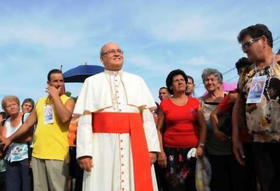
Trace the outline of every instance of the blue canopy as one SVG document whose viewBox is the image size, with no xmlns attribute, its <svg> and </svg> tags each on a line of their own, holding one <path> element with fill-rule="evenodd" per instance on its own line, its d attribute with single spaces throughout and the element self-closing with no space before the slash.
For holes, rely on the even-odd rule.
<svg viewBox="0 0 280 191">
<path fill-rule="evenodd" d="M 81 65 L 67 71 L 63 73 L 64 81 L 67 82 L 84 82 L 87 77 L 100 73 L 104 71 L 104 67 L 96 65 Z"/>
</svg>

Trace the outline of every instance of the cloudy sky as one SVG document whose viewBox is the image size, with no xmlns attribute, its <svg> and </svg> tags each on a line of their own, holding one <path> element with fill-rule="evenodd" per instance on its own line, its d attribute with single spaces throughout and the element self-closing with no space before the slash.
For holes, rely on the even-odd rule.
<svg viewBox="0 0 280 191">
<path fill-rule="evenodd" d="M 236 38 L 240 30 L 250 25 L 258 23 L 266 24 L 273 33 L 274 43 L 274 52 L 280 48 L 280 19 L 279 14 L 280 0 L 266 0 L 258 1 L 254 0 L 242 1 L 221 1 L 215 0 L 209 1 L 163 0 L 159 1 L 139 0 L 115 1 L 53 0 L 43 1 L 33 0 L 0 0 L 0 7 L 0 100 L 6 95 L 16 95 L 22 100 L 28 96 L 35 100 L 46 95 L 44 91 L 46 87 L 46 77 L 49 70 L 63 66 L 64 72 L 85 62 L 94 65 L 101 65 L 98 54 L 101 47 L 104 43 L 111 41 L 118 42 L 124 51 L 125 61 L 124 70 L 141 75 L 146 81 L 156 100 L 158 88 L 165 85 L 165 78 L 172 69 L 182 69 L 188 74 L 194 77 L 197 88 L 195 93 L 200 96 L 204 89 L 200 77 L 203 69 L 209 67 L 216 68 L 223 73 L 233 68 L 235 63 L 240 57 L 245 56 L 242 52 Z M 66 90 L 70 91 L 74 96 L 78 95 L 81 84 L 66 83 Z M 224 75 L 225 81 L 237 81 L 237 75 L 234 70 Z"/>
</svg>

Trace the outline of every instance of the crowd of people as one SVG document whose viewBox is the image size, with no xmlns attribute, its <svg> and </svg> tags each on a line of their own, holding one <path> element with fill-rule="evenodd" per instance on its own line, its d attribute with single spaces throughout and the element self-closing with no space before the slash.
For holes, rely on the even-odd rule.
<svg viewBox="0 0 280 191">
<path fill-rule="evenodd" d="M 280 156 L 277 152 L 280 148 L 280 56 L 272 52 L 273 45 L 272 34 L 264 24 L 256 24 L 241 30 L 238 36 L 238 41 L 247 57 L 239 58 L 235 64 L 239 77 L 237 88 L 227 92 L 223 87 L 223 74 L 215 68 L 205 68 L 201 76 L 206 92 L 202 97 L 195 98 L 195 79 L 180 69 L 172 70 L 166 78 L 166 87 L 159 88 L 159 105 L 155 102 L 144 80 L 139 76 L 123 71 L 123 52 L 117 44 L 112 42 L 105 44 L 100 50 L 100 59 L 106 71 L 87 78 L 76 101 L 72 98 L 65 95 L 63 75 L 59 69 L 53 69 L 48 74 L 46 91 L 48 95 L 35 102 L 30 98 L 25 99 L 21 106 L 19 99 L 12 95 L 5 96 L 1 103 L 3 111 L 0 115 L 0 140 L 1 144 L 0 159 L 0 191 L 80 191 L 195 191 L 199 191 L 196 182 L 196 162 L 208 158 L 211 169 L 210 183 L 203 185 L 213 191 L 277 191 L 280 186 Z"/>
</svg>

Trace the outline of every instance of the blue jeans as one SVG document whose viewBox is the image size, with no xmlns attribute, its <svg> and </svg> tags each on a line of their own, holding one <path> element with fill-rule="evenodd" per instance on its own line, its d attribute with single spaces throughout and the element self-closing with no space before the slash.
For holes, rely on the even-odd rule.
<svg viewBox="0 0 280 191">
<path fill-rule="evenodd" d="M 29 160 L 27 159 L 23 159 L 25 160 L 14 162 L 7 162 L 6 181 L 6 187 L 7 191 L 31 191 L 31 179 L 29 165 Z"/>
</svg>

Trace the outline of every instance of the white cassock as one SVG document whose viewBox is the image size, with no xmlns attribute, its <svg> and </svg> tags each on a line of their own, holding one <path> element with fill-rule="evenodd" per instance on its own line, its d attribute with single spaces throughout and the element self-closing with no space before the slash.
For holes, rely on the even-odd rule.
<svg viewBox="0 0 280 191">
<path fill-rule="evenodd" d="M 152 114 L 150 109 L 155 107 L 155 103 L 143 79 L 136 75 L 121 71 L 118 72 L 105 70 L 105 72 L 87 78 L 80 93 L 74 110 L 74 114 L 81 115 L 79 122 L 77 133 L 77 158 L 84 156 L 91 156 L 93 160 L 93 167 L 90 173 L 84 171 L 83 187 L 83 191 L 134 191 L 134 176 L 130 134 L 126 133 L 93 133 L 91 124 L 92 116 L 86 113 L 106 112 L 131 113 L 142 113 L 143 125 L 149 152 L 160 152 L 158 137 L 156 128 Z M 154 191 L 158 190 L 153 166 L 151 167 L 152 175 L 152 179 Z"/>
</svg>

